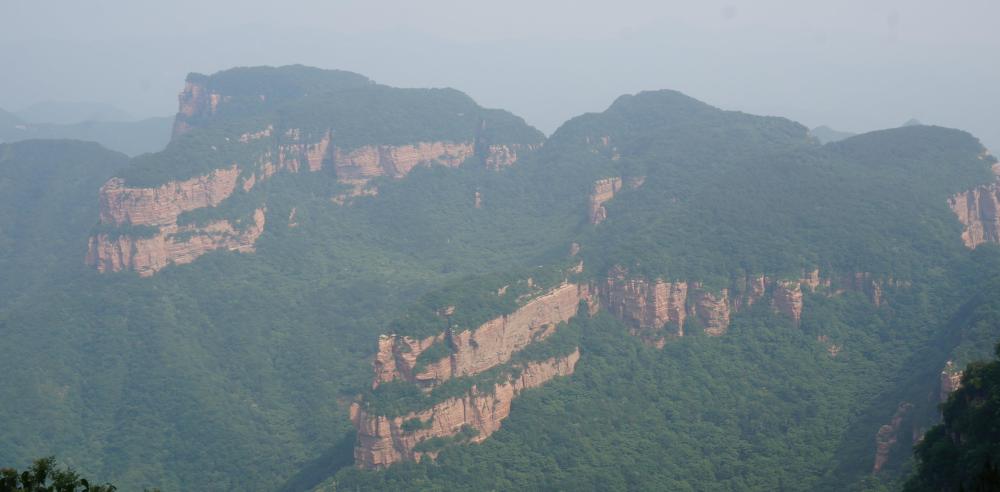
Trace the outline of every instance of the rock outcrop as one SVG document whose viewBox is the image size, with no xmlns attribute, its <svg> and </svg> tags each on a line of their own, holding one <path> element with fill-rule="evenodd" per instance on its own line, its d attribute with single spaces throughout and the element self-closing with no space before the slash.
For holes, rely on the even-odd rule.
<svg viewBox="0 0 1000 492">
<path fill-rule="evenodd" d="M 949 360 L 940 374 L 940 380 L 939 401 L 942 403 L 946 402 L 950 394 L 961 387 L 961 381 L 963 374 L 962 370 L 955 366 L 954 362 Z"/>
<path fill-rule="evenodd" d="M 173 137 L 175 138 L 189 131 L 192 127 L 190 121 L 202 117 L 214 115 L 218 110 L 220 103 L 229 100 L 228 96 L 224 96 L 215 92 L 210 91 L 202 81 L 189 79 L 185 84 L 184 88 L 178 97 L 179 103 L 179 109 L 173 128 Z"/>
<path fill-rule="evenodd" d="M 773 305 L 777 311 L 791 318 L 796 325 L 800 323 L 803 305 L 803 295 L 800 281 L 782 280 L 775 283 L 774 292 L 772 300 Z"/>
<path fill-rule="evenodd" d="M 984 243 L 990 242 L 995 243 L 1000 242 L 1000 216 L 997 211 L 1000 207 L 1000 162 L 992 165 L 993 174 L 999 179 L 991 183 L 978 186 L 972 189 L 954 195 L 948 199 L 948 204 L 964 227 L 961 238 L 966 247 L 973 249 Z M 987 152 L 983 158 L 992 158 Z"/>
<path fill-rule="evenodd" d="M 155 188 L 142 188 L 128 187 L 120 178 L 112 178 L 100 189 L 100 223 L 103 229 L 90 237 L 85 262 L 101 272 L 115 272 L 128 269 L 137 271 L 141 276 L 149 276 L 171 264 L 185 264 L 210 251 L 221 249 L 242 252 L 254 251 L 254 243 L 263 231 L 265 219 L 264 208 L 254 210 L 248 224 L 236 224 L 226 220 L 219 220 L 201 225 L 188 224 L 179 225 L 178 220 L 182 213 L 208 207 L 215 207 L 234 193 L 240 171 L 236 165 L 228 168 L 218 169 L 206 175 L 183 181 L 171 182 Z"/>
<path fill-rule="evenodd" d="M 375 376 L 373 387 L 385 382 L 399 379 L 414 383 L 422 388 L 429 389 L 453 377 L 471 376 L 507 362 L 517 352 L 535 342 L 542 340 L 552 334 L 558 324 L 567 321 L 577 314 L 580 301 L 591 302 L 589 287 L 566 282 L 527 302 L 513 313 L 497 317 L 474 329 L 457 332 L 446 332 L 419 340 L 407 336 L 389 335 L 380 337 L 374 364 Z M 418 368 L 418 360 L 424 352 L 436 344 L 447 344 L 450 348 L 449 354 L 437 360 L 428 361 Z"/>
<path fill-rule="evenodd" d="M 749 276 L 734 282 L 727 288 L 708 290 L 699 282 L 669 281 L 632 275 L 623 267 L 617 266 L 610 270 L 607 277 L 598 287 L 597 292 L 605 309 L 628 325 L 632 334 L 638 336 L 648 343 L 660 347 L 671 337 L 683 336 L 686 321 L 695 317 L 707 335 L 716 336 L 724 334 L 729 325 L 732 314 L 749 307 L 769 296 L 772 309 L 790 318 L 798 326 L 803 312 L 803 291 L 815 292 L 822 287 L 828 295 L 836 295 L 846 291 L 862 292 L 877 306 L 882 303 L 882 281 L 865 272 L 829 278 L 821 278 L 818 270 L 804 273 L 801 278 L 793 280 L 777 280 L 763 275 Z M 904 284 L 888 279 L 893 286 Z"/>
<path fill-rule="evenodd" d="M 377 177 L 386 176 L 398 179 L 404 177 L 416 166 L 434 164 L 449 167 L 458 167 L 475 153 L 475 145 L 471 142 L 422 142 L 414 144 L 394 146 L 388 145 L 371 145 L 349 150 L 335 148 L 333 154 L 333 164 L 339 182 L 351 186 L 351 190 L 346 196 L 364 196 L 368 182 Z M 347 197 L 341 197 L 342 202 Z"/>
<path fill-rule="evenodd" d="M 615 194 L 621 190 L 622 185 L 622 181 L 620 177 L 609 177 L 595 181 L 589 199 L 589 219 L 590 223 L 596 225 L 606 220 L 608 214 L 603 204 L 614 198 Z"/>
<path fill-rule="evenodd" d="M 693 283 L 693 290 L 692 301 L 694 308 L 694 313 L 703 324 L 705 333 L 712 336 L 720 336 L 724 334 L 729 326 L 731 313 L 728 293 L 728 289 L 723 289 L 718 294 L 703 289 L 701 283 Z"/>
<path fill-rule="evenodd" d="M 904 418 L 908 412 L 912 409 L 913 405 L 907 402 L 902 402 L 888 423 L 880 427 L 876 434 L 875 440 L 876 448 L 872 472 L 876 474 L 880 472 L 888 461 L 892 450 L 898 439 L 898 434 Z"/>
<path fill-rule="evenodd" d="M 136 271 L 140 276 L 147 277 L 168 266 L 186 264 L 211 251 L 220 249 L 239 252 L 253 252 L 255 243 L 264 230 L 265 210 L 260 208 L 254 211 L 251 224 L 240 227 L 227 220 L 214 221 L 202 226 L 190 225 L 179 226 L 175 223 L 160 227 L 156 233 L 149 237 L 123 234 L 100 233 L 90 237 L 86 262 L 101 272 L 115 272 L 128 269 Z"/>
<path fill-rule="evenodd" d="M 448 399 L 434 405 L 430 408 L 400 416 L 390 417 L 370 413 L 359 403 L 354 403 L 351 408 L 351 418 L 358 430 L 358 439 L 355 451 L 355 462 L 357 466 L 368 469 L 380 469 L 401 461 L 419 460 L 423 455 L 435 458 L 441 447 L 429 446 L 433 439 L 445 439 L 466 436 L 461 442 L 480 442 L 500 428 L 503 420 L 510 415 L 511 403 L 523 390 L 540 386 L 553 378 L 572 374 L 581 354 L 576 350 L 567 356 L 529 363 L 491 387 L 481 388 L 474 386 L 464 395 Z"/>
<path fill-rule="evenodd" d="M 688 283 L 684 282 L 666 282 L 660 279 L 652 281 L 639 277 L 628 277 L 628 272 L 622 267 L 613 268 L 600 290 L 602 294 L 602 303 L 613 315 L 622 320 L 629 326 L 631 333 L 652 344 L 661 346 L 667 336 L 683 336 L 685 320 L 687 316 Z M 663 329 L 669 324 L 675 328 L 669 331 Z"/>
<path fill-rule="evenodd" d="M 184 212 L 217 205 L 230 196 L 234 192 L 240 172 L 235 164 L 228 168 L 218 169 L 208 174 L 183 181 L 170 182 L 155 188 L 138 188 L 126 186 L 124 181 L 119 178 L 112 178 L 101 188 L 99 196 L 100 204 L 100 220 L 102 224 L 120 226 L 126 224 L 152 226 L 161 226 L 175 224 L 179 215 Z"/>
<path fill-rule="evenodd" d="M 498 170 L 514 165 L 519 158 L 519 152 L 521 153 L 538 149 L 542 144 L 491 144 L 486 147 L 484 155 L 484 163 L 487 169 Z"/>
<path fill-rule="evenodd" d="M 501 422 L 509 415 L 511 402 L 522 390 L 539 386 L 554 377 L 572 374 L 580 355 L 578 347 L 564 356 L 557 356 L 542 360 L 510 362 L 515 354 L 555 333 L 557 327 L 577 314 L 581 302 L 593 303 L 589 286 L 564 282 L 524 302 L 513 312 L 493 319 L 473 329 L 457 331 L 452 327 L 437 334 L 420 339 L 398 335 L 380 336 L 374 363 L 373 391 L 380 391 L 380 386 L 392 381 L 418 386 L 433 402 L 428 407 L 399 416 L 385 414 L 364 401 L 358 401 L 351 407 L 351 415 L 358 432 L 355 454 L 356 465 L 365 468 L 381 468 L 402 460 L 416 460 L 425 455 L 435 457 L 440 448 L 448 444 L 481 441 L 500 428 Z M 478 375 L 486 380 L 473 380 L 471 388 L 459 396 L 436 399 L 435 388 L 454 378 L 470 378 Z M 440 316 L 451 317 L 457 308 L 450 306 L 439 310 Z M 508 287 L 501 287 L 496 295 L 508 295 Z"/>
</svg>

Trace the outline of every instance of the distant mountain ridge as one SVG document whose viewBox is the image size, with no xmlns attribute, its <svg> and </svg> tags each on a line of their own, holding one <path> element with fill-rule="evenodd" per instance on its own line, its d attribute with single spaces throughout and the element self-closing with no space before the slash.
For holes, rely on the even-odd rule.
<svg viewBox="0 0 1000 492">
<path fill-rule="evenodd" d="M 87 122 L 119 122 L 134 121 L 135 117 L 127 112 L 108 103 L 69 101 L 42 101 L 16 111 L 17 116 L 24 121 L 37 124 L 57 124 L 66 125 Z"/>
</svg>

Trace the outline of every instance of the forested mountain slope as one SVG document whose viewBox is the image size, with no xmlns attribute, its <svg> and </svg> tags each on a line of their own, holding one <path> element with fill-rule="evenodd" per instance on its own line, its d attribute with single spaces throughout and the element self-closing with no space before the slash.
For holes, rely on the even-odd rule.
<svg viewBox="0 0 1000 492">
<path fill-rule="evenodd" d="M 397 489 L 858 489 L 890 485 L 905 472 L 912 433 L 933 424 L 943 368 L 975 356 L 974 344 L 1000 334 L 974 304 L 994 289 L 1000 268 L 989 211 L 993 159 L 973 136 L 957 130 L 920 126 L 873 132 L 822 146 L 797 122 L 720 110 L 671 90 L 622 96 L 605 111 L 572 118 L 548 139 L 512 114 L 485 108 L 453 89 L 401 89 L 379 85 L 358 74 L 294 66 L 235 69 L 208 76 L 191 74 L 182 93 L 172 141 L 163 152 L 131 159 L 108 153 L 106 171 L 57 198 L 80 203 L 75 227 L 46 226 L 44 235 L 1 237 L 19 251 L 44 252 L 50 235 L 66 234 L 56 265 L 41 276 L 27 268 L 28 252 L 1 266 L 12 290 L 20 278 L 36 278 L 39 286 L 0 306 L 0 329 L 14 350 L 0 361 L 9 382 L 0 392 L 0 415 L 0 461 L 23 467 L 31 458 L 52 453 L 91 476 L 130 488 L 206 490 Z M 86 154 L 47 157 L 69 166 L 59 174 L 68 180 Z M 980 240 L 971 251 L 962 236 Z"/>
</svg>

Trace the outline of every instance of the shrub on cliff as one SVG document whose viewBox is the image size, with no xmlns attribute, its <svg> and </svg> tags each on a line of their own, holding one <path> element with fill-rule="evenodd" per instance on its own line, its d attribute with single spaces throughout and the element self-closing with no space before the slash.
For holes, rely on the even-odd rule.
<svg viewBox="0 0 1000 492">
<path fill-rule="evenodd" d="M 951 395 L 942 407 L 944 421 L 927 432 L 922 442 L 915 447 L 915 455 L 918 461 L 917 472 L 906 484 L 904 490 L 909 492 L 928 491 L 1000 491 L 1000 343 L 995 350 L 998 359 L 991 362 L 976 362 L 969 364 L 962 378 L 962 386 Z"/>
</svg>

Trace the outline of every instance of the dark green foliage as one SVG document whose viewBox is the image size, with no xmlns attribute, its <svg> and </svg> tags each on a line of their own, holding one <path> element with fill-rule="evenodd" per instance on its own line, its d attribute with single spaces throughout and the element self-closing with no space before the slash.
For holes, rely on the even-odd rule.
<svg viewBox="0 0 1000 492">
<path fill-rule="evenodd" d="M 449 445 L 465 443 L 477 436 L 479 433 L 476 429 L 468 425 L 463 425 L 459 432 L 454 435 L 445 437 L 433 437 L 419 442 L 413 449 L 419 452 L 434 451 L 438 451 Z"/>
<path fill-rule="evenodd" d="M 54 456 L 35 460 L 30 468 L 20 473 L 16 469 L 10 468 L 0 468 L 0 492 L 14 492 L 18 491 L 35 492 L 114 492 L 117 488 L 110 484 L 97 484 L 91 485 L 90 481 L 82 477 L 70 468 L 58 468 Z"/>
<path fill-rule="evenodd" d="M 416 417 L 404 421 L 401 427 L 404 431 L 408 432 L 412 432 L 416 430 L 427 429 L 432 427 L 432 420 L 423 421 Z"/>
<path fill-rule="evenodd" d="M 414 367 L 414 371 L 419 373 L 430 364 L 450 356 L 454 351 L 451 342 L 450 334 L 447 340 L 436 342 L 418 356 Z"/>
<path fill-rule="evenodd" d="M 904 397 L 934 378 L 951 353 L 974 355 L 973 341 L 998 338 L 993 328 L 997 248 L 964 249 L 946 197 L 992 178 L 977 141 L 963 132 L 930 127 L 889 130 L 821 147 L 795 122 L 719 110 L 667 90 L 624 97 L 605 112 L 568 121 L 544 146 L 501 172 L 488 171 L 471 160 L 459 168 L 417 167 L 403 180 L 379 179 L 379 195 L 336 207 L 329 199 L 341 190 L 333 172 L 278 174 L 214 208 L 182 215 L 183 224 L 244 217 L 266 203 L 268 224 L 253 254 L 216 252 L 142 280 L 132 273 L 100 276 L 82 266 L 88 235 L 97 219 L 97 189 L 115 169 L 127 166 L 123 156 L 79 143 L 26 143 L 0 147 L 0 329 L 6 349 L 0 363 L 5 378 L 0 403 L 0 462 L 20 462 L 55 451 L 83 470 L 135 490 L 155 485 L 168 490 L 268 490 L 317 483 L 325 470 L 345 489 L 592 489 L 755 490 L 860 488 L 871 482 L 872 437 Z M 576 374 L 522 394 L 502 429 L 479 446 L 447 446 L 437 464 L 411 462 L 375 474 L 349 468 L 353 437 L 346 406 L 371 385 L 371 359 L 379 333 L 434 335 L 449 327 L 440 309 L 454 305 L 452 329 L 472 329 L 565 278 L 570 243 L 579 242 L 587 276 L 599 281 L 611 264 L 623 264 L 635 272 L 724 286 L 747 273 L 797 277 L 805 267 L 846 274 L 863 271 L 910 282 L 909 287 L 885 290 L 886 305 L 877 309 L 859 294 L 808 296 L 800 328 L 760 304 L 738 315 L 724 338 L 699 337 L 697 322 L 689 317 L 685 337 L 658 351 L 644 346 L 606 313 L 577 319 L 494 372 L 451 381 L 431 394 L 444 399 L 516 374 L 518 364 L 582 350 Z M 134 159 L 123 174 L 129 184 L 153 186 L 241 163 L 246 174 L 256 157 L 286 142 L 283 135 L 238 146 L 235 136 L 267 127 L 300 129 L 311 138 L 330 127 L 336 145 L 411 143 L 416 139 L 538 144 L 542 136 L 510 114 L 480 108 L 457 90 L 392 90 L 351 74 L 294 69 L 247 69 L 204 78 L 210 89 L 234 95 L 231 104 L 159 153 Z M 646 176 L 646 183 L 607 202 L 609 220 L 595 227 L 586 222 L 587 197 L 596 178 Z M 397 415 L 432 400 L 411 385 L 388 383 L 366 402 Z M 845 347 L 831 359 L 819 335 Z M 483 208 L 472 207 L 475 190 L 482 193 Z M 966 306 L 978 290 L 985 301 Z M 293 209 L 298 227 L 287 227 Z"/>
<path fill-rule="evenodd" d="M 997 360 L 989 362 L 973 362 L 967 366 L 962 377 L 962 387 L 954 392 L 942 406 L 944 422 L 930 429 L 915 449 L 915 455 L 918 460 L 917 472 L 905 485 L 906 491 L 984 491 L 1000 489 L 1000 345 L 996 345 Z"/>
</svg>

